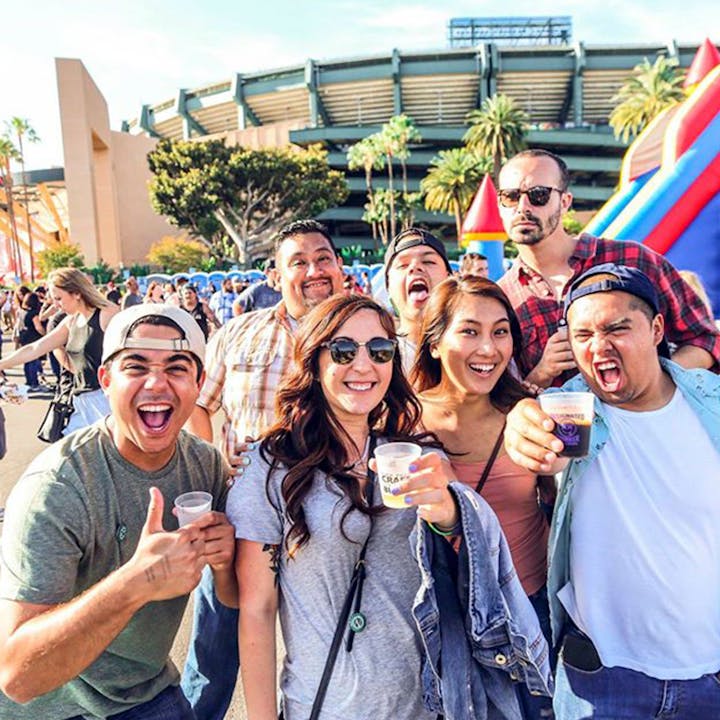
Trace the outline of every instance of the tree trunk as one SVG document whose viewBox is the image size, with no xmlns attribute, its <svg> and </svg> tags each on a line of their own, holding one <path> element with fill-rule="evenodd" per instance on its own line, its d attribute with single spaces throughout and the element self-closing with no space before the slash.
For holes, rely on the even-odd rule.
<svg viewBox="0 0 720 720">
<path fill-rule="evenodd" d="M 238 250 L 238 260 L 240 264 L 245 265 L 247 261 L 247 241 L 238 231 L 235 227 L 228 219 L 221 210 L 215 210 L 214 215 L 220 223 L 225 231 L 235 244 Z"/>
<path fill-rule="evenodd" d="M 22 267 L 22 259 L 19 238 L 14 210 L 13 199 L 13 184 L 9 158 L 5 159 L 5 193 L 7 204 L 11 230 L 11 244 L 15 255 L 14 260 L 16 276 L 20 279 L 20 283 L 22 283 L 23 272 Z"/>
<path fill-rule="evenodd" d="M 387 156 L 388 178 L 389 205 L 390 211 L 390 229 L 391 237 L 395 238 L 396 232 L 395 201 L 394 194 L 394 179 L 392 163 L 393 159 L 391 152 L 388 151 Z"/>
</svg>

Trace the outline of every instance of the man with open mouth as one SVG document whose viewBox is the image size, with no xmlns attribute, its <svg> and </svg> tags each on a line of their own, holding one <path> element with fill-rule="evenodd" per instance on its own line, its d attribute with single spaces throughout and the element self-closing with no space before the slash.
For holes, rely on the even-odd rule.
<svg viewBox="0 0 720 720">
<path fill-rule="evenodd" d="M 523 333 L 523 351 L 518 362 L 521 375 L 528 381 L 540 387 L 558 386 L 577 373 L 563 320 L 563 300 L 571 282 L 592 266 L 609 262 L 638 268 L 649 277 L 657 289 L 668 341 L 675 346 L 673 360 L 685 368 L 720 369 L 720 335 L 704 303 L 667 259 L 647 247 L 634 242 L 603 239 L 584 233 L 574 237 L 564 230 L 562 220 L 572 204 L 567 164 L 560 157 L 546 150 L 530 149 L 518 153 L 505 164 L 499 176 L 498 207 L 506 232 L 518 249 L 518 256 L 510 269 L 499 281 L 517 313 Z"/>
<path fill-rule="evenodd" d="M 554 423 L 533 400 L 522 400 L 508 416 L 504 442 L 513 461 L 538 473 L 563 472 L 551 531 L 548 588 L 554 644 L 562 643 L 553 704 L 557 720 L 618 717 L 640 720 L 669 716 L 682 720 L 720 717 L 720 614 L 720 535 L 717 531 L 720 497 L 720 377 L 702 368 L 689 370 L 670 360 L 658 295 L 652 281 L 638 269 L 607 263 L 589 269 L 570 285 L 564 304 L 571 349 L 580 374 L 554 392 L 591 391 L 596 397 L 588 457 L 570 460 L 557 457 L 564 444 L 551 433 Z"/>
<path fill-rule="evenodd" d="M 111 415 L 64 438 L 36 458 L 12 490 L 6 507 L 0 574 L 0 717 L 16 720 L 81 720 L 86 717 L 195 720 L 189 704 L 179 688 L 179 673 L 168 657 L 191 590 L 198 584 L 203 569 L 209 566 L 218 587 L 230 597 L 237 591 L 233 568 L 234 532 L 223 512 L 230 471 L 219 450 L 181 429 L 193 409 L 203 377 L 204 335 L 193 318 L 181 308 L 156 304 L 138 304 L 113 316 L 105 331 L 99 381 L 110 402 Z M 194 490 L 211 493 L 215 508 L 180 529 L 171 511 L 175 497 Z"/>
<path fill-rule="evenodd" d="M 398 336 L 400 353 L 404 371 L 407 376 L 416 356 L 425 306 L 433 288 L 453 273 L 442 241 L 427 231 L 414 226 L 396 235 L 388 246 L 385 255 L 385 280 L 389 295 L 398 316 Z"/>
</svg>

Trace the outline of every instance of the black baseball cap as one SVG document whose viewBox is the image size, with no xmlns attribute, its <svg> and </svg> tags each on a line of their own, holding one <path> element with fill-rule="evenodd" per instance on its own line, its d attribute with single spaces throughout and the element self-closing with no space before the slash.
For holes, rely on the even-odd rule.
<svg viewBox="0 0 720 720">
<path fill-rule="evenodd" d="M 452 274 L 452 269 L 449 262 L 444 244 L 437 238 L 429 232 L 423 229 L 415 227 L 411 227 L 401 232 L 395 236 L 388 246 L 385 253 L 385 281 L 387 287 L 389 270 L 394 259 L 399 253 L 407 249 L 418 246 L 427 246 L 436 252 L 442 259 L 447 269 L 448 274 Z"/>
<path fill-rule="evenodd" d="M 650 306 L 654 314 L 661 314 L 658 296 L 655 288 L 648 276 L 637 268 L 613 263 L 605 263 L 592 267 L 584 272 L 573 281 L 564 299 L 564 318 L 567 319 L 568 311 L 573 302 L 585 296 L 601 292 L 622 291 L 638 297 Z M 669 348 L 664 338 L 658 346 L 658 352 L 662 357 L 670 358 Z M 604 276 L 595 282 L 586 284 L 588 280 L 596 276 Z"/>
</svg>

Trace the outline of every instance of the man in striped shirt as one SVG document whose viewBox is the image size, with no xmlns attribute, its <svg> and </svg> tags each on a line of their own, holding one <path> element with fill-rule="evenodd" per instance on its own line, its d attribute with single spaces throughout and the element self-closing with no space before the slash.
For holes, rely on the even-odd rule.
<svg viewBox="0 0 720 720">
<path fill-rule="evenodd" d="M 667 260 L 647 247 L 633 242 L 608 240 L 584 234 L 575 237 L 564 231 L 561 217 L 571 208 L 572 196 L 568 190 L 569 176 L 567 166 L 561 158 L 545 150 L 532 149 L 520 152 L 506 163 L 499 176 L 498 205 L 507 235 L 516 243 L 519 254 L 512 267 L 499 281 L 517 313 L 523 333 L 523 345 L 518 367 L 524 379 L 542 388 L 561 385 L 577 373 L 562 315 L 564 297 L 571 282 L 591 267 L 608 262 L 634 267 L 647 274 L 658 293 L 661 313 L 664 317 L 666 337 L 675 349 L 672 359 L 683 367 L 718 370 L 720 358 L 720 335 L 703 302 Z"/>
<path fill-rule="evenodd" d="M 230 461 L 241 448 L 237 445 L 249 438 L 256 438 L 275 421 L 275 391 L 280 379 L 291 365 L 297 323 L 311 308 L 342 289 L 343 275 L 334 244 L 326 228 L 315 220 L 301 220 L 284 227 L 276 238 L 275 259 L 280 278 L 281 301 L 273 307 L 243 314 L 230 320 L 212 337 L 206 352 L 206 378 L 188 429 L 212 443 L 212 415 L 222 407 L 226 418 L 223 429 L 223 452 Z M 205 720 L 222 720 L 230 704 L 239 668 L 237 645 L 237 611 L 221 606 L 214 593 L 211 574 L 204 575 L 195 597 L 193 636 L 182 680 L 182 687 L 198 718 Z"/>
</svg>

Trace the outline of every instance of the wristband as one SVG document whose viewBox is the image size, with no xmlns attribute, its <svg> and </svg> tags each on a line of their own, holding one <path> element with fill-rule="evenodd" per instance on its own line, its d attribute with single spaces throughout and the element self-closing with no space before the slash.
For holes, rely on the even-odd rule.
<svg viewBox="0 0 720 720">
<path fill-rule="evenodd" d="M 431 530 L 437 534 L 444 537 L 450 537 L 459 534 L 456 532 L 457 526 L 455 526 L 449 531 L 445 531 L 441 530 L 436 526 L 432 522 L 426 521 Z"/>
</svg>

